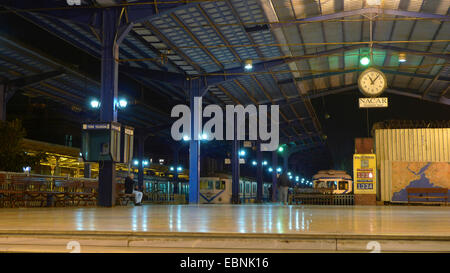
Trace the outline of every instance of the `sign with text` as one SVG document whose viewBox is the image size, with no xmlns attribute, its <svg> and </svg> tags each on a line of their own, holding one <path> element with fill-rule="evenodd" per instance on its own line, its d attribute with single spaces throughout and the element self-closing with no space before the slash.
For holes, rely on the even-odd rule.
<svg viewBox="0 0 450 273">
<path fill-rule="evenodd" d="M 354 154 L 353 166 L 354 170 L 354 194 L 376 194 L 376 158 L 375 154 Z"/>
<path fill-rule="evenodd" d="M 375 98 L 359 98 L 359 108 L 383 108 L 388 107 L 388 98 L 386 97 L 377 97 Z"/>
</svg>

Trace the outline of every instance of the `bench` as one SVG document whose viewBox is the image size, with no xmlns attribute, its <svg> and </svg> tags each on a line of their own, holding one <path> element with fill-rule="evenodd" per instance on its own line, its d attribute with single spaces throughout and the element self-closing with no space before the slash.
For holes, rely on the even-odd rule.
<svg viewBox="0 0 450 273">
<path fill-rule="evenodd" d="M 134 202 L 135 200 L 135 195 L 133 194 L 126 194 L 125 191 L 125 185 L 121 183 L 117 183 L 116 185 L 117 203 L 122 206 L 123 204 L 123 202 L 125 202 L 125 206 L 128 205 L 128 202 Z"/>
<path fill-rule="evenodd" d="M 429 199 L 445 199 L 445 201 L 437 201 L 440 202 L 445 202 L 446 206 L 448 202 L 448 188 L 406 188 L 407 192 L 408 204 L 411 202 L 410 199 L 426 199 L 426 201 L 429 201 Z"/>
</svg>

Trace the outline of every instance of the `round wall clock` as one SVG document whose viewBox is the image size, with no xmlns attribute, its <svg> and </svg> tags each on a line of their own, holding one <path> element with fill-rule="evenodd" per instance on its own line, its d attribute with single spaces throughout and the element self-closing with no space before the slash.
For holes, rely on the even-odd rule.
<svg viewBox="0 0 450 273">
<path fill-rule="evenodd" d="M 373 68 L 368 68 L 359 75 L 358 82 L 358 86 L 360 90 L 364 95 L 372 97 L 378 96 L 383 93 L 387 86 L 387 79 L 383 72 L 377 69 Z"/>
</svg>

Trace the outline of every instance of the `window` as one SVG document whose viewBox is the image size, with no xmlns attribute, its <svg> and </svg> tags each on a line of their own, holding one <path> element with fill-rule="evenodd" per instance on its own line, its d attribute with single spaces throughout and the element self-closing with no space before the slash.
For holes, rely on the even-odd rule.
<svg viewBox="0 0 450 273">
<path fill-rule="evenodd" d="M 250 184 L 251 183 L 247 182 L 245 184 L 245 193 L 249 193 L 250 191 Z"/>
<path fill-rule="evenodd" d="M 339 184 L 339 190 L 348 190 L 348 182 L 344 181 L 340 181 Z"/>
<path fill-rule="evenodd" d="M 239 182 L 239 193 L 242 193 L 242 182 Z"/>
<path fill-rule="evenodd" d="M 255 183 L 253 183 L 252 186 L 253 189 L 252 190 L 253 193 L 256 193 L 257 191 L 257 184 Z"/>
<path fill-rule="evenodd" d="M 214 188 L 214 181 L 208 181 L 208 190 L 213 190 Z"/>
<path fill-rule="evenodd" d="M 225 181 L 216 181 L 216 189 L 219 190 L 224 190 L 225 188 Z"/>
<path fill-rule="evenodd" d="M 328 181 L 328 188 L 331 188 L 336 189 L 337 187 L 337 182 L 335 181 Z"/>
<path fill-rule="evenodd" d="M 201 181 L 200 184 L 200 189 L 203 190 L 207 189 L 208 185 L 207 181 Z"/>
</svg>

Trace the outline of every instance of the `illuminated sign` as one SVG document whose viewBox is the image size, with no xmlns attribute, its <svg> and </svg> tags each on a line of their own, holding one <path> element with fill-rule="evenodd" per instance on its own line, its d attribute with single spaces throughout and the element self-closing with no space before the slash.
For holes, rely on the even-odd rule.
<svg viewBox="0 0 450 273">
<path fill-rule="evenodd" d="M 375 154 L 354 154 L 353 162 L 354 174 L 354 194 L 376 194 L 376 158 Z"/>
</svg>

